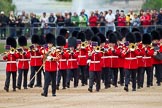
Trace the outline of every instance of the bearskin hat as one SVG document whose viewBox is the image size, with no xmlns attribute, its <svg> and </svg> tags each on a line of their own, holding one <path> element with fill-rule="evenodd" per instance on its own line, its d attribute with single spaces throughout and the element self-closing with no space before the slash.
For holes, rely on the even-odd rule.
<svg viewBox="0 0 162 108">
<path fill-rule="evenodd" d="M 109 43 L 117 43 L 117 35 L 114 33 L 110 33 L 108 39 L 109 39 Z"/>
<path fill-rule="evenodd" d="M 65 46 L 66 45 L 66 41 L 65 37 L 61 36 L 59 36 L 56 38 L 57 46 Z"/>
<path fill-rule="evenodd" d="M 37 35 L 33 35 L 31 40 L 32 44 L 39 44 L 40 41 L 40 37 Z"/>
<path fill-rule="evenodd" d="M 96 27 L 92 27 L 91 29 L 93 32 L 95 36 L 99 31 L 100 30 Z"/>
<path fill-rule="evenodd" d="M 126 37 L 126 34 L 129 33 L 129 29 L 124 27 L 120 29 L 120 34 L 121 32 L 122 37 Z"/>
<path fill-rule="evenodd" d="M 140 32 L 137 31 L 132 33 L 134 34 L 136 38 L 136 42 L 141 42 L 142 41 L 142 37 Z"/>
<path fill-rule="evenodd" d="M 133 29 L 132 27 L 132 32 L 140 32 L 140 30 L 138 28 L 134 27 Z"/>
<path fill-rule="evenodd" d="M 45 41 L 46 39 L 46 43 L 53 43 L 51 44 L 55 45 L 55 37 L 52 33 L 48 33 L 47 35 L 46 33 Z"/>
<path fill-rule="evenodd" d="M 98 36 L 94 36 L 92 39 L 93 42 L 97 42 L 99 47 L 99 44 L 100 46 L 101 41 L 99 37 Z"/>
<path fill-rule="evenodd" d="M 86 39 L 87 40 L 89 40 L 87 41 L 91 40 L 94 35 L 93 31 L 91 29 L 87 29 L 86 31 L 85 29 Z"/>
<path fill-rule="evenodd" d="M 110 35 L 113 31 L 112 30 L 108 30 L 106 33 L 106 37 L 108 40 L 109 37 L 109 33 Z"/>
<path fill-rule="evenodd" d="M 6 45 L 10 45 L 11 47 L 16 48 L 17 47 L 17 43 L 15 38 L 11 37 L 8 37 L 6 41 Z"/>
<path fill-rule="evenodd" d="M 27 46 L 27 40 L 25 36 L 21 36 L 18 38 L 18 42 L 19 46 Z"/>
<path fill-rule="evenodd" d="M 46 44 L 45 37 L 44 35 L 40 35 L 39 39 L 40 37 L 40 41 L 39 44 L 42 45 Z"/>
<path fill-rule="evenodd" d="M 101 42 L 101 43 L 105 43 L 106 41 L 106 36 L 105 38 L 104 34 L 100 33 L 97 33 L 97 36 L 100 38 Z"/>
<path fill-rule="evenodd" d="M 116 34 L 117 38 L 117 40 L 122 41 L 122 37 L 120 32 L 118 31 L 113 32 Z"/>
<path fill-rule="evenodd" d="M 151 40 L 151 35 L 147 33 L 145 34 L 143 34 L 142 43 L 145 44 L 151 44 L 152 38 Z"/>
<path fill-rule="evenodd" d="M 152 40 L 160 40 L 160 36 L 158 32 L 154 30 L 151 32 Z"/>
<path fill-rule="evenodd" d="M 128 41 L 130 43 L 136 43 L 136 38 L 134 34 L 130 32 L 126 34 L 126 41 Z"/>
<path fill-rule="evenodd" d="M 156 30 L 159 34 L 161 40 L 162 38 L 162 28 L 158 28 Z"/>
<path fill-rule="evenodd" d="M 76 37 L 77 39 L 78 31 L 73 31 L 72 33 L 72 37 Z"/>
<path fill-rule="evenodd" d="M 68 40 L 68 47 L 72 47 L 76 48 L 77 44 L 77 39 L 74 37 L 70 37 Z"/>
<path fill-rule="evenodd" d="M 82 31 L 77 34 L 77 39 L 80 39 L 83 43 L 85 40 L 85 33 Z"/>
<path fill-rule="evenodd" d="M 60 32 L 59 35 L 66 36 L 66 35 L 68 32 L 68 30 L 64 28 L 62 28 L 61 30 L 60 28 Z"/>
</svg>

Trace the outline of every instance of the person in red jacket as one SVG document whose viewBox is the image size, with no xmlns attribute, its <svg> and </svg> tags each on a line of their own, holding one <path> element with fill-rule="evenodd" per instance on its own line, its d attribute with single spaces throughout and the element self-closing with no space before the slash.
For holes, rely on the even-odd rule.
<svg viewBox="0 0 162 108">
<path fill-rule="evenodd" d="M 109 72 L 111 72 L 113 77 L 112 78 L 113 84 L 116 88 L 117 87 L 117 83 L 118 73 L 119 64 L 118 59 L 119 61 L 119 56 L 121 52 L 117 45 L 117 35 L 114 33 L 110 33 L 109 36 L 109 45 L 108 50 L 109 56 L 108 54 L 108 59 L 109 63 L 108 61 L 109 65 Z"/>
<path fill-rule="evenodd" d="M 135 36 L 133 33 L 128 33 L 126 36 L 126 42 L 127 40 L 129 42 L 129 46 L 127 47 L 122 51 L 121 56 L 125 58 L 124 62 L 125 76 L 125 85 L 124 90 L 128 92 L 129 91 L 128 87 L 130 80 L 130 74 L 132 78 L 132 91 L 136 91 L 136 75 L 138 67 L 136 55 L 137 57 L 139 53 L 138 49 L 135 48 L 136 37 Z"/>
<path fill-rule="evenodd" d="M 45 68 L 45 79 L 43 91 L 41 94 L 43 96 L 47 97 L 48 95 L 48 88 L 50 84 L 51 81 L 52 83 L 51 82 L 52 90 L 52 96 L 56 96 L 56 77 L 57 69 L 58 53 L 56 52 L 56 48 L 54 47 L 55 43 L 55 36 L 53 34 L 49 33 L 50 34 L 47 34 L 45 39 L 47 43 L 48 47 L 43 50 L 42 49 L 43 56 L 44 54 Z"/>
<path fill-rule="evenodd" d="M 18 43 L 20 47 L 18 50 L 19 52 L 18 51 L 19 56 L 18 63 L 18 74 L 19 72 L 18 76 L 18 80 L 17 87 L 19 89 L 21 89 L 22 77 L 23 74 L 24 82 L 23 80 L 23 85 L 24 89 L 27 89 L 27 78 L 29 67 L 29 56 L 27 56 L 28 48 L 26 47 L 27 45 L 27 40 L 25 36 L 20 36 L 18 39 Z"/>
<path fill-rule="evenodd" d="M 92 27 L 97 26 L 97 19 L 98 21 L 97 16 L 95 16 L 94 12 L 91 12 L 91 16 L 89 18 L 89 26 Z"/>
<path fill-rule="evenodd" d="M 69 53 L 69 57 L 67 63 L 68 68 L 67 73 L 67 79 L 66 83 L 68 84 L 66 84 L 69 89 L 70 87 L 70 81 L 73 75 L 74 79 L 74 87 L 76 88 L 78 85 L 78 70 L 77 72 L 78 68 L 78 63 L 77 58 L 78 60 L 78 54 L 75 49 L 77 45 L 77 42 L 75 37 L 70 37 L 68 41 L 68 45 L 69 49 L 66 51 Z"/>
<path fill-rule="evenodd" d="M 142 75 L 142 72 L 144 67 L 143 62 L 143 58 L 142 60 L 143 55 L 141 51 L 142 51 L 143 47 L 143 45 L 141 41 L 142 41 L 142 37 L 140 32 L 136 31 L 134 32 L 133 32 L 136 37 L 136 44 L 137 42 L 136 46 L 137 44 L 137 48 L 139 51 L 139 55 L 137 57 L 138 68 L 137 71 L 137 86 L 138 84 L 137 88 L 139 89 L 143 87 L 144 86 L 141 86 L 142 81 L 141 83 L 141 81 L 142 77 L 141 79 Z"/>
<path fill-rule="evenodd" d="M 30 50 L 27 54 L 29 57 L 30 55 L 30 64 L 31 68 L 30 81 L 28 85 L 28 87 L 33 88 L 34 83 L 35 79 L 36 78 L 33 78 L 36 72 L 38 72 L 37 75 L 37 82 L 35 86 L 36 87 L 42 87 L 41 78 L 41 69 L 40 69 L 42 65 L 42 60 L 41 51 L 42 47 L 39 45 L 40 39 L 41 38 L 37 35 L 33 35 L 31 40 L 33 45 L 31 47 L 30 45 Z M 38 71 L 39 69 L 39 73 Z"/>
<path fill-rule="evenodd" d="M 78 51 L 79 49 L 78 56 L 78 64 L 80 71 L 81 76 L 81 80 L 82 86 L 87 85 L 87 75 L 86 71 L 87 73 L 86 69 L 88 57 L 88 48 L 86 47 L 85 38 L 85 33 L 82 31 L 78 33 L 77 39 L 81 39 L 81 44 L 78 45 Z"/>
<path fill-rule="evenodd" d="M 150 80 L 151 76 L 149 75 L 151 75 L 152 67 L 152 61 L 151 57 L 152 57 L 154 53 L 154 49 L 150 46 L 151 44 L 151 36 L 148 34 L 144 34 L 143 36 L 142 43 L 144 46 L 141 50 L 143 56 L 142 60 L 143 58 L 143 65 L 144 69 L 143 67 L 142 70 L 141 77 L 142 75 L 141 80 L 141 85 L 139 86 L 143 87 L 144 79 L 144 74 L 146 70 L 147 78 L 147 87 L 150 87 L 151 83 L 150 85 L 151 81 Z"/>
<path fill-rule="evenodd" d="M 16 91 L 16 81 L 17 67 L 16 60 L 18 59 L 18 55 L 16 51 L 16 43 L 17 45 L 15 38 L 11 37 L 8 37 L 6 41 L 6 45 L 10 45 L 10 49 L 7 53 L 3 58 L 3 59 L 7 61 L 6 70 L 6 78 L 5 82 L 4 91 L 5 89 L 7 93 L 9 91 L 10 79 L 11 74 L 12 74 L 12 78 L 13 82 L 12 80 L 13 85 L 12 83 L 13 87 L 13 91 Z"/>
<path fill-rule="evenodd" d="M 59 90 L 60 82 L 62 76 L 63 81 L 62 79 L 62 83 L 63 89 L 66 89 L 66 83 L 67 69 L 67 61 L 69 57 L 68 51 L 67 53 L 65 49 L 64 48 L 64 47 L 66 43 L 66 39 L 62 36 L 58 36 L 56 40 L 57 44 L 57 46 L 60 48 L 59 51 L 60 49 L 59 54 L 59 58 L 58 65 L 59 63 L 58 67 L 59 71 L 58 69 L 57 84 L 57 90 Z"/>
<path fill-rule="evenodd" d="M 123 26 L 121 27 L 126 26 L 126 18 L 124 14 L 124 12 L 125 11 L 121 10 L 121 14 L 120 15 L 117 19 L 118 23 L 118 26 Z"/>
<path fill-rule="evenodd" d="M 93 91 L 94 79 L 96 82 L 96 91 L 99 92 L 99 91 L 101 87 L 100 88 L 101 78 L 101 73 L 102 69 L 100 63 L 100 62 L 102 55 L 101 51 L 99 50 L 100 46 L 99 47 L 100 43 L 100 38 L 98 36 L 94 36 L 92 39 L 92 42 L 96 42 L 99 44 L 96 46 L 94 46 L 94 50 L 89 54 L 90 58 L 91 62 L 90 60 L 89 73 L 89 86 L 88 91 L 91 92 Z"/>
<path fill-rule="evenodd" d="M 152 45 L 154 49 L 154 56 L 156 56 L 159 51 L 161 54 L 162 50 L 159 48 L 161 48 L 159 42 L 160 40 L 160 36 L 158 32 L 154 30 L 154 31 L 151 32 L 152 40 Z M 157 82 L 156 82 L 158 86 L 162 85 L 160 83 L 160 73 L 162 72 L 160 72 L 162 68 L 161 61 L 157 59 L 154 57 L 152 59 L 153 67 L 155 67 L 155 76 L 157 80 Z M 150 78 L 151 84 L 152 86 L 153 84 L 153 68 L 151 74 L 151 80 Z"/>
</svg>

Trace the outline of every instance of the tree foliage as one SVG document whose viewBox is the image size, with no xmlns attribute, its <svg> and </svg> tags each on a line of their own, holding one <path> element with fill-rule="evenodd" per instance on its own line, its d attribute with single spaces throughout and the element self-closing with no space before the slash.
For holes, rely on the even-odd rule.
<svg viewBox="0 0 162 108">
<path fill-rule="evenodd" d="M 147 1 L 143 4 L 142 8 L 145 9 L 155 9 L 160 10 L 158 9 L 162 8 L 162 0 L 145 0 Z"/>
<path fill-rule="evenodd" d="M 0 11 L 3 11 L 8 14 L 10 11 L 14 11 L 16 7 L 13 3 L 12 5 L 12 0 L 0 0 Z"/>
<path fill-rule="evenodd" d="M 56 0 L 59 1 L 70 2 L 73 0 Z"/>
</svg>

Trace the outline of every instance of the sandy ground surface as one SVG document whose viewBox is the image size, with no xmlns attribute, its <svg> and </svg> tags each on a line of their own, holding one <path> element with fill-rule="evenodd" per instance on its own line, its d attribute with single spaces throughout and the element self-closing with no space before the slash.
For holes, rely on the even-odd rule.
<svg viewBox="0 0 162 108">
<path fill-rule="evenodd" d="M 109 89 L 104 90 L 104 86 L 102 83 L 102 88 L 100 92 L 96 92 L 90 93 L 87 90 L 88 86 L 81 87 L 81 85 L 80 84 L 78 88 L 73 88 L 71 83 L 71 87 L 70 89 L 62 90 L 57 91 L 57 95 L 56 97 L 52 97 L 51 91 L 51 87 L 49 88 L 49 92 L 48 97 L 43 97 L 40 95 L 42 91 L 42 88 L 31 88 L 26 90 L 22 89 L 23 90 L 18 90 L 15 92 L 12 91 L 12 81 L 10 85 L 10 90 L 8 93 L 3 90 L 5 78 L 5 64 L 4 62 L 0 62 L 0 108 L 52 108 L 102 108 L 128 108 L 126 107 L 135 108 L 162 108 L 162 86 L 158 87 L 155 83 L 155 79 L 154 82 L 154 86 L 149 88 L 146 88 L 146 86 L 142 89 L 135 91 L 137 92 L 132 92 L 131 90 L 131 86 L 129 86 L 130 90 L 130 92 L 126 92 L 122 89 L 124 88 L 120 86 L 118 88 L 112 87 Z"/>
</svg>

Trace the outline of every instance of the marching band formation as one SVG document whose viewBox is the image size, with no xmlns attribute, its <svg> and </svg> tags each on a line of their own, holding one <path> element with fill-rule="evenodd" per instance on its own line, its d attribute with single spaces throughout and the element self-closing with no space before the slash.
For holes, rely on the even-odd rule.
<svg viewBox="0 0 162 108">
<path fill-rule="evenodd" d="M 151 34 L 141 34 L 138 29 L 134 29 L 131 33 L 127 28 L 123 28 L 116 32 L 110 31 L 106 32 L 106 36 L 98 31 L 95 27 L 91 29 L 87 29 L 83 31 L 74 31 L 69 38 L 69 32 L 64 28 L 60 30 L 60 34 L 55 39 L 54 35 L 50 33 L 46 35 L 44 40 L 46 44 L 41 45 L 41 38 L 37 35 L 33 35 L 31 40 L 32 44 L 28 49 L 27 46 L 27 39 L 23 36 L 19 37 L 18 40 L 19 48 L 16 47 L 17 43 L 15 39 L 9 36 L 6 41 L 6 52 L 3 53 L 3 59 L 7 61 L 6 68 L 6 79 L 4 89 L 9 93 L 10 77 L 12 74 L 13 86 L 13 91 L 16 91 L 16 88 L 21 90 L 22 84 L 22 77 L 23 79 L 23 85 L 24 89 L 36 87 L 42 87 L 42 72 L 44 75 L 44 82 L 42 96 L 48 96 L 48 88 L 50 84 L 52 87 L 52 96 L 56 96 L 56 90 L 59 90 L 62 84 L 62 89 L 71 88 L 70 82 L 72 82 L 73 80 L 74 88 L 78 87 L 79 80 L 81 80 L 81 85 L 83 86 L 88 85 L 88 91 L 93 93 L 93 86 L 96 85 L 96 91 L 100 91 L 101 87 L 101 79 L 104 84 L 106 90 L 112 86 L 112 85 L 116 87 L 119 85 L 124 86 L 124 90 L 128 92 L 130 83 L 132 83 L 132 91 L 136 91 L 136 87 L 137 89 L 143 88 L 145 71 L 147 75 L 147 87 L 153 86 L 153 82 L 154 72 L 157 80 L 156 82 L 159 87 L 162 80 L 162 73 L 160 72 L 162 69 L 162 29 L 158 29 L 151 32 Z M 30 76 L 30 80 L 27 84 L 29 66 L 31 71 Z M 18 72 L 18 79 L 17 76 L 17 70 Z M 36 78 L 36 84 L 34 83 Z"/>
</svg>

